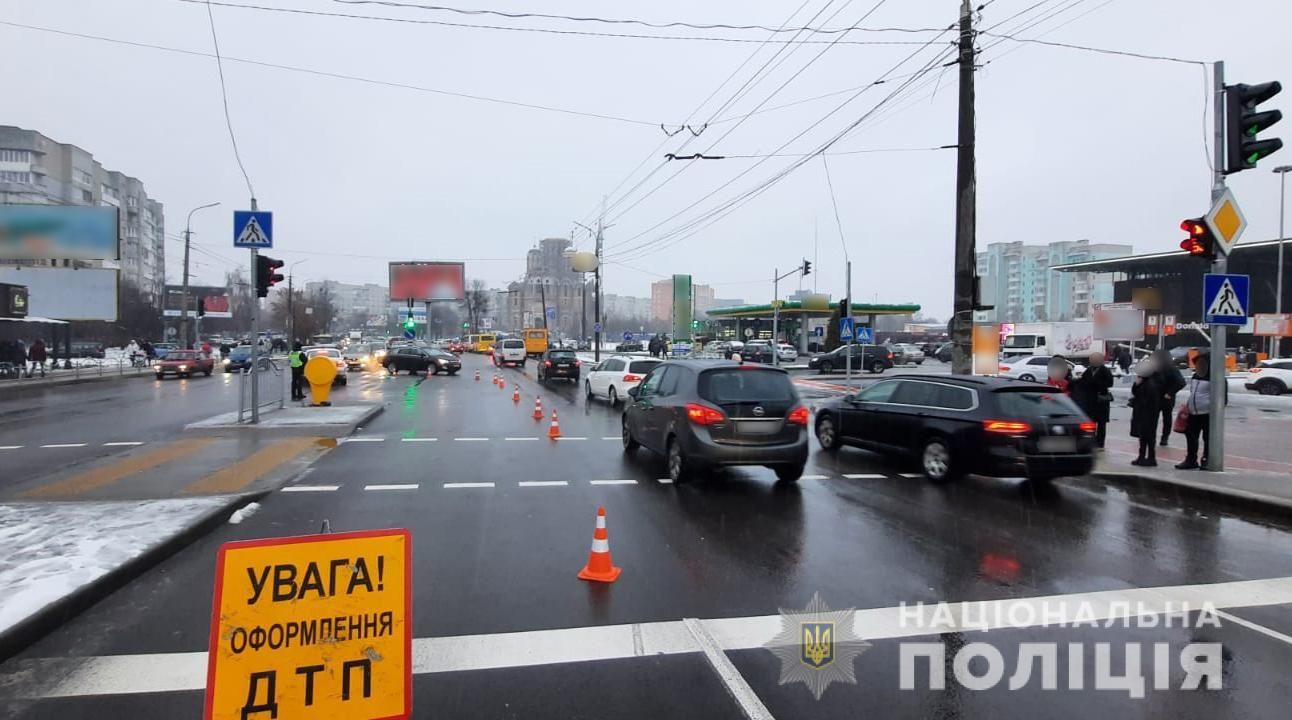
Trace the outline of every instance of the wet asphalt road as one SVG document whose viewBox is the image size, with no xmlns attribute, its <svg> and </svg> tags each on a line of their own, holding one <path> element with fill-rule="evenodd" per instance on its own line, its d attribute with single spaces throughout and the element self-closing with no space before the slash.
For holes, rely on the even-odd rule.
<svg viewBox="0 0 1292 720">
<path fill-rule="evenodd" d="M 506 370 L 507 390 L 492 387 L 484 359 L 467 356 L 463 377 L 415 378 L 368 373 L 353 381 L 347 396 L 386 402 L 386 411 L 291 484 L 336 489 L 275 492 L 249 521 L 220 527 L 0 668 L 0 716 L 21 718 L 199 717 L 201 690 L 135 693 L 128 677 L 111 693 L 48 698 L 61 669 L 39 670 L 38 659 L 202 652 L 207 645 L 215 550 L 228 540 L 311 533 L 326 519 L 333 530 L 408 527 L 413 537 L 414 638 L 509 634 L 505 648 L 522 648 L 535 631 L 624 624 L 664 627 L 684 618 L 748 618 L 806 606 L 815 592 L 831 608 L 887 608 L 919 601 L 995 600 L 1292 577 L 1292 533 L 1276 520 L 1246 518 L 1167 493 L 1132 493 L 1088 479 L 1043 484 L 974 478 L 944 488 L 901 475 L 914 469 L 850 448 L 832 456 L 814 449 L 803 481 L 778 485 L 769 469 L 740 469 L 689 485 L 662 484 L 663 462 L 645 451 L 625 456 L 618 441 L 619 412 L 562 383 L 540 388 L 532 371 Z M 817 701 L 802 684 L 781 685 L 778 657 L 752 646 L 725 654 L 774 717 L 1284 717 L 1292 692 L 1292 637 L 1292 598 L 1275 593 L 1263 606 L 1228 611 L 1262 629 L 1225 621 L 1220 628 L 1040 628 L 876 638 L 855 664 L 859 684 L 835 684 Z M 626 654 L 540 665 L 504 648 L 496 665 L 414 675 L 415 718 L 606 717 L 745 717 L 718 674 L 700 653 L 635 654 L 631 643 Z M 989 642 L 1002 649 L 1011 675 L 1020 642 L 1087 643 L 1086 676 L 1091 678 L 1094 643 L 1112 643 L 1119 659 L 1126 642 L 1168 643 L 1174 652 L 1204 638 L 1225 646 L 1223 691 L 1152 690 L 1141 700 L 1110 690 L 1043 690 L 1038 680 L 1018 690 L 966 690 L 949 678 L 947 691 L 899 688 L 899 644 L 911 640 L 943 643 L 950 653 L 967 642 Z M 586 584 L 573 577 L 586 560 L 597 505 L 607 507 L 611 548 L 624 573 L 613 586 Z M 557 410 L 564 441 L 546 440 L 548 422 L 530 418 L 535 394 L 548 412 Z M 577 656 L 579 640 L 551 640 Z M 1169 686 L 1178 688 L 1183 673 L 1176 666 Z M 521 403 L 510 400 L 514 383 L 521 387 Z M 374 484 L 412 487 L 366 490 Z"/>
</svg>

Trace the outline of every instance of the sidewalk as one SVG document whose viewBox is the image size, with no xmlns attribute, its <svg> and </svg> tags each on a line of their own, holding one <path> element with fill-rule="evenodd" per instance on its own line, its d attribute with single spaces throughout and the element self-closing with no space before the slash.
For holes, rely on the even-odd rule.
<svg viewBox="0 0 1292 720">
<path fill-rule="evenodd" d="M 1150 468 L 1134 466 L 1129 463 L 1136 457 L 1137 445 L 1133 442 L 1110 438 L 1107 442 L 1108 449 L 1098 458 L 1093 475 L 1104 479 L 1142 484 L 1146 482 L 1162 487 L 1171 487 L 1211 499 L 1220 499 L 1283 513 L 1292 513 L 1292 463 L 1227 455 L 1225 461 L 1225 470 L 1219 473 L 1200 470 L 1177 470 L 1173 466 L 1184 459 L 1184 449 L 1176 447 L 1160 447 L 1156 450 L 1158 466 Z"/>
<path fill-rule="evenodd" d="M 155 375 L 150 367 L 133 368 L 129 366 L 104 365 L 106 366 L 80 366 L 67 369 L 48 370 L 46 376 L 26 377 L 0 380 L 0 398 L 16 397 L 44 390 L 85 383 L 111 382 L 144 377 L 154 379 Z"/>
</svg>

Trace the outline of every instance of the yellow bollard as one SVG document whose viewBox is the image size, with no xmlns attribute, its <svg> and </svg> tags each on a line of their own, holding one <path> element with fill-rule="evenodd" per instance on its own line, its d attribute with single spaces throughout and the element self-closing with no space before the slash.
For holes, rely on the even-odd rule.
<svg viewBox="0 0 1292 720">
<path fill-rule="evenodd" d="M 310 384 L 313 406 L 328 406 L 332 403 L 328 400 L 332 385 L 337 373 L 335 361 L 327 356 L 317 355 L 306 362 L 304 372 L 305 378 Z"/>
</svg>

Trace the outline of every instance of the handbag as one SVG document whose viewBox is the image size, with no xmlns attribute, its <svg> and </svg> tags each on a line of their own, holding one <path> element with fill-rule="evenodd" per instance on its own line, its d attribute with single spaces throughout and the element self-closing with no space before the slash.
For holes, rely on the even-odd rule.
<svg viewBox="0 0 1292 720">
<path fill-rule="evenodd" d="M 1187 404 L 1181 406 L 1177 413 L 1173 423 L 1173 432 L 1184 434 L 1187 430 L 1189 417 L 1190 415 Z"/>
</svg>

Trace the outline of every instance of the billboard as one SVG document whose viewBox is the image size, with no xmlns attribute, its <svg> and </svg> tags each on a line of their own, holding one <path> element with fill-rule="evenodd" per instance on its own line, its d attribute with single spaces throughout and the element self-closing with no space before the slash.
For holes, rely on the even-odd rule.
<svg viewBox="0 0 1292 720">
<path fill-rule="evenodd" d="M 199 286 L 189 285 L 189 312 L 195 316 L 199 297 L 204 300 L 205 318 L 232 318 L 229 294 L 227 287 L 211 286 Z M 183 287 L 179 285 L 166 285 L 163 306 L 163 316 L 168 317 L 180 317 L 183 303 Z"/>
<path fill-rule="evenodd" d="M 689 339 L 691 335 L 692 305 L 692 279 L 690 275 L 682 275 L 674 274 L 673 279 L 672 324 L 672 335 L 674 341 Z"/>
<path fill-rule="evenodd" d="M 0 283 L 0 317 L 7 318 L 25 318 L 28 314 L 28 291 L 25 286 Z"/>
<path fill-rule="evenodd" d="M 410 298 L 416 301 L 465 301 L 465 289 L 464 264 L 459 262 L 417 262 L 390 262 L 389 267 L 389 277 L 390 297 L 391 301 L 404 301 Z"/>
<path fill-rule="evenodd" d="M 1133 303 L 1096 304 L 1094 315 L 1094 340 L 1133 342 L 1143 341 L 1145 332 L 1145 314 L 1143 310 L 1135 308 Z"/>
<path fill-rule="evenodd" d="M 18 268 L 0 267 L 0 282 L 28 286 L 28 316 L 65 320 L 95 320 L 115 322 L 118 318 L 118 270 L 99 268 Z"/>
<path fill-rule="evenodd" d="M 0 261 L 56 259 L 118 260 L 118 210 L 113 207 L 97 207 L 42 205 L 0 205 Z"/>
</svg>

